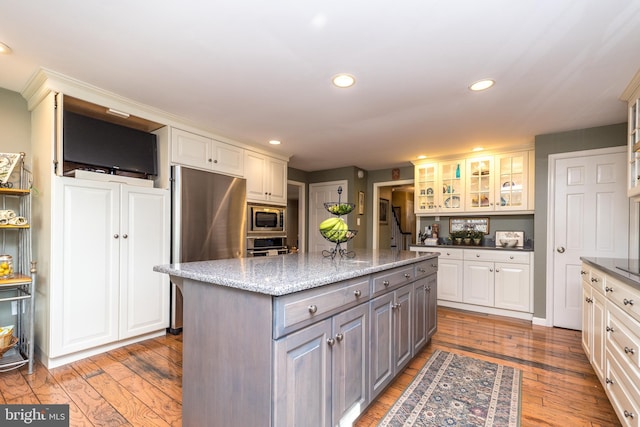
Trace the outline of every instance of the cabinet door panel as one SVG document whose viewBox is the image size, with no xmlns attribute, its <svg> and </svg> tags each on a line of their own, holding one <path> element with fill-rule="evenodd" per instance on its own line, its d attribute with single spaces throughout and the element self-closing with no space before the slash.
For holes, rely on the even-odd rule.
<svg viewBox="0 0 640 427">
<path fill-rule="evenodd" d="M 486 306 L 492 306 L 494 303 L 494 282 L 493 263 L 477 262 L 476 263 L 465 261 L 464 268 L 464 283 L 463 300 L 465 303 L 476 304 Z"/>
<path fill-rule="evenodd" d="M 495 263 L 495 307 L 500 308 L 530 312 L 530 292 L 529 265 L 517 264 Z"/>
<path fill-rule="evenodd" d="M 52 270 L 55 272 L 52 286 L 51 347 L 50 357 L 54 357 L 118 340 L 118 280 L 119 264 L 118 255 L 120 239 L 119 232 L 119 184 L 96 182 L 87 183 L 82 180 L 62 177 L 56 187 L 61 201 L 58 218 L 62 218 L 61 224 L 57 224 L 61 251 L 54 255 Z"/>
<path fill-rule="evenodd" d="M 377 394 L 384 389 L 393 377 L 394 372 L 393 351 L 393 307 L 394 297 L 393 293 L 389 293 L 375 299 L 371 303 L 371 313 L 370 317 L 371 325 L 370 348 L 371 346 L 370 363 L 370 399 L 374 399 Z"/>
<path fill-rule="evenodd" d="M 424 278 L 414 282 L 414 289 L 413 302 L 414 306 L 413 311 L 414 318 L 413 325 L 413 351 L 415 355 L 427 342 L 427 337 L 428 307 L 427 278 Z"/>
<path fill-rule="evenodd" d="M 462 302 L 463 298 L 463 260 L 453 260 L 440 258 L 437 278 L 438 284 L 438 298 L 449 301 Z"/>
<path fill-rule="evenodd" d="M 369 304 L 362 304 L 338 315 L 333 318 L 333 330 L 335 343 L 332 349 L 333 373 L 332 395 L 333 409 L 333 425 L 338 425 L 343 417 L 351 419 L 359 414 L 362 409 L 368 404 L 368 373 L 369 325 L 368 321 L 369 311 Z"/>
<path fill-rule="evenodd" d="M 413 309 L 413 285 L 408 285 L 395 291 L 395 302 L 396 306 L 394 315 L 395 343 L 395 372 L 402 368 L 410 361 L 412 354 L 412 329 L 411 321 L 413 317 L 412 313 Z"/>
<path fill-rule="evenodd" d="M 212 154 L 211 150 L 212 144 L 212 140 L 208 138 L 188 132 L 177 129 L 172 129 L 172 162 L 180 164 L 188 165 L 205 169 L 211 169 L 211 164 Z"/>
<path fill-rule="evenodd" d="M 331 422 L 331 396 L 330 392 L 331 376 L 331 360 L 327 339 L 331 337 L 331 319 L 327 319 L 277 341 L 275 345 L 274 418 L 274 426 L 329 426 Z"/>
<path fill-rule="evenodd" d="M 437 311 L 438 287 L 436 275 L 432 275 L 427 278 L 427 341 L 434 335 L 437 330 Z"/>
<path fill-rule="evenodd" d="M 167 190 L 127 186 L 123 186 L 121 198 L 122 209 L 120 259 L 120 339 L 158 330 L 169 326 L 169 306 L 170 284 L 167 276 L 153 271 L 153 266 L 169 263 L 169 195 Z"/>
</svg>

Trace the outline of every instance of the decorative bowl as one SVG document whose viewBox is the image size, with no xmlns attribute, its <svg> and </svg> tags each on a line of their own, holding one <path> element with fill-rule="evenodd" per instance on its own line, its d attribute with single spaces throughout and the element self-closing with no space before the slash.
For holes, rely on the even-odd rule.
<svg viewBox="0 0 640 427">
<path fill-rule="evenodd" d="M 321 235 L 327 240 L 334 243 L 343 243 L 348 241 L 352 239 L 357 234 L 358 230 L 351 230 L 339 231 L 330 230 L 326 231 L 320 231 Z"/>
<path fill-rule="evenodd" d="M 345 215 L 350 213 L 355 209 L 355 204 L 351 203 L 326 202 L 325 202 L 324 206 L 327 211 L 335 215 Z"/>
<path fill-rule="evenodd" d="M 499 240 L 502 247 L 514 247 L 517 245 L 518 241 L 518 239 L 516 238 L 503 238 Z"/>
</svg>

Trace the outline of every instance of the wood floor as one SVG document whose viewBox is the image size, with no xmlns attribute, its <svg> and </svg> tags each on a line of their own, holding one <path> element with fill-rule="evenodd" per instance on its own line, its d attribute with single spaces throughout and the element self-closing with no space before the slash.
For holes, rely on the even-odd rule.
<svg viewBox="0 0 640 427">
<path fill-rule="evenodd" d="M 481 315 L 439 307 L 438 331 L 431 342 L 396 380 L 369 408 L 356 423 L 357 427 L 376 425 L 436 348 L 516 367 L 523 370 L 521 426 L 615 426 L 619 423 L 601 385 L 583 353 L 579 331 L 533 326 L 529 322 L 488 315 Z M 0 374 L 0 403 L 69 403 L 71 426 L 181 426 L 181 366 L 182 336 L 167 336 L 132 345 L 48 371 L 38 362 L 32 375 L 28 375 L 25 368 Z"/>
</svg>

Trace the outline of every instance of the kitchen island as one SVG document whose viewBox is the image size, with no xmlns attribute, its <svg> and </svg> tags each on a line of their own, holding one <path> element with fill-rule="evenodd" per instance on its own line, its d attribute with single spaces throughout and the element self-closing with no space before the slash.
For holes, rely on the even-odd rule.
<svg viewBox="0 0 640 427">
<path fill-rule="evenodd" d="M 184 302 L 183 353 L 183 425 L 328 426 L 355 419 L 429 340 L 436 329 L 437 253 L 382 250 L 358 251 L 354 258 L 325 258 L 319 253 L 303 253 L 266 257 L 196 262 L 154 267 L 155 271 L 167 273 L 182 290 Z"/>
</svg>

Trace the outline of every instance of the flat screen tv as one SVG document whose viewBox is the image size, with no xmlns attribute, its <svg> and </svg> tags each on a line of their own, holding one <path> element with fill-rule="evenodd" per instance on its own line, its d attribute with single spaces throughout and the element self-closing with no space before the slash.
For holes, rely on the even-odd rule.
<svg viewBox="0 0 640 427">
<path fill-rule="evenodd" d="M 122 171 L 152 175 L 157 175 L 157 144 L 156 135 L 74 113 L 65 110 L 63 117 L 63 155 L 64 161 L 80 164 L 96 169 L 103 169 L 109 173 L 116 173 Z"/>
</svg>

